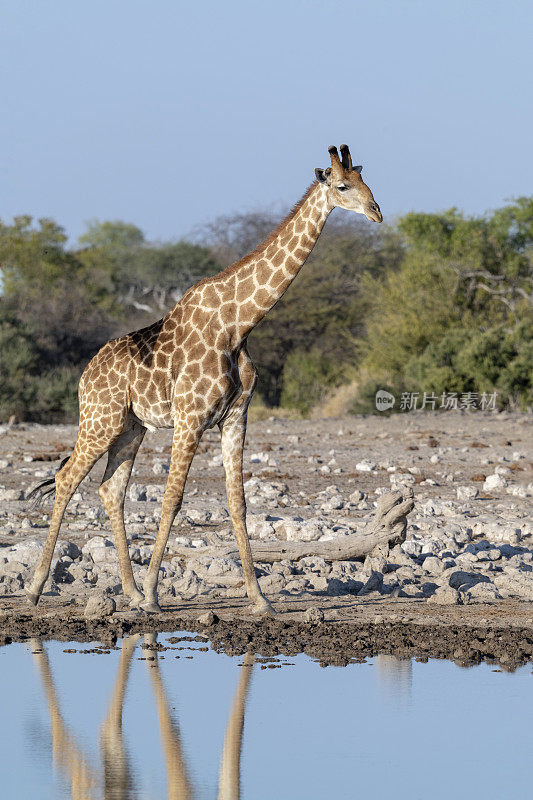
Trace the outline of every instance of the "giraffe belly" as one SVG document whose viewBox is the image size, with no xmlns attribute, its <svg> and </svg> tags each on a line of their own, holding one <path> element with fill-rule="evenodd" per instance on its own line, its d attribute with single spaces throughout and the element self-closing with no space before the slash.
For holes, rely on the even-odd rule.
<svg viewBox="0 0 533 800">
<path fill-rule="evenodd" d="M 153 431 L 157 429 L 174 428 L 174 422 L 170 410 L 170 406 L 168 409 L 161 409 L 147 408 L 137 403 L 132 403 L 132 411 L 139 420 L 148 430 Z"/>
</svg>

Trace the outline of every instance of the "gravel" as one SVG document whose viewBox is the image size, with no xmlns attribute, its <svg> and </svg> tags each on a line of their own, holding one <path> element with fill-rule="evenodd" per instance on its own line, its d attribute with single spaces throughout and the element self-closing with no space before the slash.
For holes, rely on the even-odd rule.
<svg viewBox="0 0 533 800">
<path fill-rule="evenodd" d="M 450 412 L 363 418 L 302 422 L 271 420 L 250 425 L 245 463 L 249 532 L 252 538 L 310 542 L 326 541 L 358 532 L 372 513 L 380 496 L 395 487 L 412 486 L 415 492 L 415 511 L 410 515 L 406 541 L 386 553 L 376 554 L 362 562 L 327 562 L 319 558 L 256 565 L 261 590 L 273 598 L 301 597 L 319 607 L 322 598 L 349 596 L 365 598 L 403 597 L 439 605 L 497 603 L 512 599 L 533 601 L 533 490 L 531 418 L 523 413 L 467 414 Z M 199 597 L 228 598 L 245 596 L 239 560 L 198 556 L 194 552 L 208 544 L 235 542 L 227 510 L 218 431 L 207 431 L 193 464 L 182 510 L 171 533 L 161 574 L 161 595 L 184 600 Z M 22 499 L 41 474 L 51 475 L 72 448 L 76 429 L 71 426 L 16 425 L 2 428 L 0 442 L 0 596 L 18 596 L 40 557 L 52 505 L 32 513 Z M 118 560 L 109 523 L 97 494 L 103 465 L 98 465 L 77 491 L 67 511 L 45 593 L 67 596 L 85 604 L 88 596 L 118 596 L 121 592 Z M 135 578 L 141 585 L 153 548 L 168 469 L 170 430 L 149 434 L 135 465 L 135 480 L 130 485 L 124 509 Z M 48 450 L 56 460 L 36 469 L 32 460 Z M 173 546 L 188 547 L 188 555 L 173 556 Z"/>
</svg>

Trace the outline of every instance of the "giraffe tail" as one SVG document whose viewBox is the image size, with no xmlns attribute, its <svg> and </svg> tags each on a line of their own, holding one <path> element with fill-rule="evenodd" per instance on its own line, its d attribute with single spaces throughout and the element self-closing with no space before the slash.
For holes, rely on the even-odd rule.
<svg viewBox="0 0 533 800">
<path fill-rule="evenodd" d="M 25 499 L 31 501 L 28 508 L 33 511 L 40 507 L 45 497 L 55 494 L 55 474 L 54 477 L 47 479 L 33 487 L 26 496 Z M 62 460 L 56 472 L 56 474 L 62 469 L 71 456 L 68 456 Z"/>
</svg>

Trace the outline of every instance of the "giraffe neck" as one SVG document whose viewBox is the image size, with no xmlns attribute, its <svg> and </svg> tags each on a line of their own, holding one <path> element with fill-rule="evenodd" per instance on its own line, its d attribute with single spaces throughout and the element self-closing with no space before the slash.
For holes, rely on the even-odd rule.
<svg viewBox="0 0 533 800">
<path fill-rule="evenodd" d="M 237 343 L 242 342 L 254 328 L 283 295 L 296 276 L 308 257 L 320 234 L 331 209 L 327 201 L 326 189 L 321 183 L 313 183 L 301 200 L 266 241 L 250 254 L 229 268 L 224 273 L 227 283 L 224 294 L 235 298 L 234 337 Z"/>
</svg>

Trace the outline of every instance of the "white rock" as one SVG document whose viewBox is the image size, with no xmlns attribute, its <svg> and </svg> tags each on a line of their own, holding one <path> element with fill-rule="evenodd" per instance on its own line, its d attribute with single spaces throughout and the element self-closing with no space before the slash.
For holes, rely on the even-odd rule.
<svg viewBox="0 0 533 800">
<path fill-rule="evenodd" d="M 304 618 L 305 622 L 312 624 L 319 624 L 324 621 L 324 614 L 322 610 L 316 607 L 309 607 L 304 614 Z"/>
<path fill-rule="evenodd" d="M 6 554 L 5 550 L 2 555 L 6 555 L 9 561 L 19 561 L 26 565 L 35 565 L 39 559 L 42 552 L 44 542 L 37 539 L 29 539 L 11 546 Z"/>
<path fill-rule="evenodd" d="M 499 474 L 496 473 L 488 476 L 487 477 L 483 485 L 484 491 L 488 492 L 505 487 L 506 483 L 505 479 Z"/>
<path fill-rule="evenodd" d="M 268 464 L 270 458 L 268 452 L 259 452 L 251 454 L 249 459 L 251 463 L 261 463 Z"/>
<path fill-rule="evenodd" d="M 428 603 L 434 603 L 440 605 L 455 605 L 461 603 L 461 597 L 458 591 L 449 586 L 443 586 L 437 588 L 434 594 L 428 598 Z"/>
<path fill-rule="evenodd" d="M 303 522 L 297 521 L 285 521 L 283 525 L 277 532 L 278 535 L 282 535 L 288 541 L 315 541 L 319 539 L 322 534 L 322 526 L 313 521 L 307 521 Z"/>
<path fill-rule="evenodd" d="M 227 509 L 219 505 L 220 506 L 216 507 L 211 511 L 210 522 L 214 524 L 224 523 L 228 520 L 229 516 Z"/>
<path fill-rule="evenodd" d="M 502 476 L 507 476 L 511 475 L 511 470 L 507 467 L 503 465 L 500 465 L 495 468 L 494 472 L 499 475 Z"/>
<path fill-rule="evenodd" d="M 249 534 L 253 538 L 266 538 L 275 534 L 274 528 L 271 522 L 269 522 L 264 519 L 249 515 L 247 518 L 247 526 Z"/>
<path fill-rule="evenodd" d="M 477 497 L 479 493 L 478 489 L 475 486 L 461 486 L 457 487 L 457 498 L 460 500 L 466 500 L 473 499 Z"/>
<path fill-rule="evenodd" d="M 11 502 L 12 501 L 20 501 L 24 499 L 24 492 L 23 490 L 11 488 L 12 489 L 6 489 L 0 490 L 0 500 Z"/>
<path fill-rule="evenodd" d="M 215 624 L 218 619 L 213 612 L 209 611 L 204 613 L 198 617 L 198 622 L 202 625 L 209 627 Z"/>
<path fill-rule="evenodd" d="M 208 522 L 211 517 L 211 512 L 194 508 L 186 509 L 185 515 L 187 520 L 192 524 L 204 524 Z"/>
<path fill-rule="evenodd" d="M 128 493 L 129 499 L 135 502 L 142 501 L 146 501 L 146 487 L 136 483 L 131 483 L 128 489 Z"/>
<path fill-rule="evenodd" d="M 242 580 L 242 571 L 240 565 L 234 560 L 229 558 L 215 557 L 211 561 L 207 570 L 207 575 L 211 577 L 233 574 L 239 576 Z"/>
<path fill-rule="evenodd" d="M 155 461 L 152 467 L 152 471 L 154 475 L 161 475 L 169 473 L 169 465 L 163 462 Z"/>
<path fill-rule="evenodd" d="M 468 602 L 488 602 L 501 599 L 501 595 L 495 585 L 491 583 L 479 583 L 472 586 L 465 594 L 465 600 Z"/>
<path fill-rule="evenodd" d="M 525 486 L 516 485 L 514 486 L 510 486 L 506 488 L 506 493 L 510 494 L 510 495 L 522 498 L 526 498 L 532 495 Z"/>
<path fill-rule="evenodd" d="M 110 540 L 100 537 L 93 537 L 82 547 L 82 554 L 89 556 L 95 564 L 104 564 L 102 563 L 115 564 L 118 562 L 118 555 L 116 549 Z"/>
<path fill-rule="evenodd" d="M 115 601 L 110 597 L 106 595 L 99 595 L 95 596 L 91 596 L 88 601 L 84 611 L 84 616 L 91 619 L 100 618 L 113 614 L 116 609 Z"/>
<path fill-rule="evenodd" d="M 356 470 L 362 472 L 371 472 L 376 470 L 376 464 L 366 459 L 357 463 L 355 467 Z"/>
<path fill-rule="evenodd" d="M 415 476 L 410 473 L 397 473 L 399 472 L 390 474 L 390 481 L 393 487 L 398 486 L 407 486 L 415 484 L 416 480 Z"/>
<path fill-rule="evenodd" d="M 442 560 L 434 556 L 428 556 L 424 561 L 422 566 L 429 574 L 434 575 L 438 575 L 443 572 L 445 568 Z"/>
</svg>

